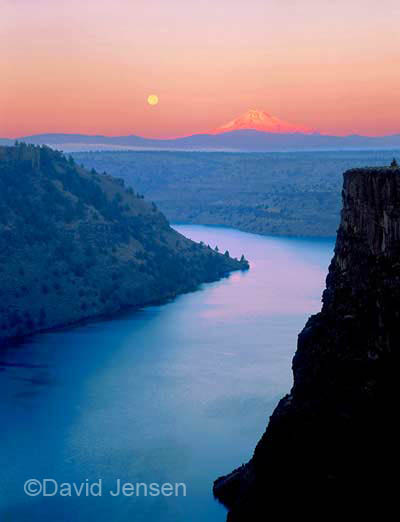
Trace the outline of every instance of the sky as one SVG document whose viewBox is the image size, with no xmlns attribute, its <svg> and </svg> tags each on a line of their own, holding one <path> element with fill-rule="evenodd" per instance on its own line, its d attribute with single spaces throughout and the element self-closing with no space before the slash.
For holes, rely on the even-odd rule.
<svg viewBox="0 0 400 522">
<path fill-rule="evenodd" d="M 285 120 L 314 128 L 324 133 L 379 135 L 400 133 L 400 1 L 394 0 L 0 0 L 0 71 L 0 137 L 14 137 L 53 132 L 117 135 L 135 134 L 150 137 L 175 137 L 209 130 L 229 121 L 251 108 L 264 110 Z M 151 107 L 146 101 L 149 94 L 158 94 L 159 104 Z"/>
</svg>

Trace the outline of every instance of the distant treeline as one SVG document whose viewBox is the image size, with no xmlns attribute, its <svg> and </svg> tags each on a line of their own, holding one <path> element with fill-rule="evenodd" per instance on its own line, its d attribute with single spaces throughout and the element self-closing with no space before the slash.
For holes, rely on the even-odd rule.
<svg viewBox="0 0 400 522">
<path fill-rule="evenodd" d="M 171 222 L 179 222 L 230 226 L 246 231 L 263 234 L 302 236 L 334 236 L 338 225 L 341 200 L 342 173 L 349 168 L 361 166 L 389 165 L 394 156 L 400 157 L 400 151 L 357 151 L 335 152 L 262 153 L 174 152 L 144 151 L 100 151 L 73 153 L 75 160 L 89 168 L 93 167 L 100 171 L 104 170 L 123 179 L 157 204 Z"/>
</svg>

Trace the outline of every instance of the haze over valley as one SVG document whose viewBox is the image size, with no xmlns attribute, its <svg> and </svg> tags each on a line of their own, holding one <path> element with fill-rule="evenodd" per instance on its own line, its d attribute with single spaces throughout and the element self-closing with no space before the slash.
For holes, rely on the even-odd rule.
<svg viewBox="0 0 400 522">
<path fill-rule="evenodd" d="M 119 151 L 73 153 L 76 162 L 90 168 L 103 169 L 123 179 L 157 204 L 171 222 L 229 226 L 245 231 L 267 235 L 322 237 L 334 237 L 338 226 L 341 201 L 342 173 L 349 168 L 357 166 L 389 165 L 397 151 L 347 151 L 287 153 L 226 153 Z"/>
</svg>

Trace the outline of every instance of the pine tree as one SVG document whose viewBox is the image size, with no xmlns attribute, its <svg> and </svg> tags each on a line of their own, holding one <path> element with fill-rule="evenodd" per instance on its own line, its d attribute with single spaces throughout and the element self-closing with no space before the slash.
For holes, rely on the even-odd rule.
<svg viewBox="0 0 400 522">
<path fill-rule="evenodd" d="M 393 159 L 390 166 L 392 167 L 390 168 L 398 169 L 400 168 L 398 163 L 396 159 L 394 157 Z"/>
</svg>

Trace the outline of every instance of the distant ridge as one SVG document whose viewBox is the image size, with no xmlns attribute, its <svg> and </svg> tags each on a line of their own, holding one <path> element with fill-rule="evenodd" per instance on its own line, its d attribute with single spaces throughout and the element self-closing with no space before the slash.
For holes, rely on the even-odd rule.
<svg viewBox="0 0 400 522">
<path fill-rule="evenodd" d="M 218 134 L 196 134 L 191 136 L 173 139 L 153 139 L 132 135 L 111 137 L 98 135 L 70 134 L 42 134 L 19 137 L 18 141 L 39 145 L 47 145 L 65 151 L 123 149 L 150 150 L 216 151 L 257 152 L 292 151 L 336 150 L 400 149 L 400 134 L 377 137 L 371 137 L 358 135 L 340 136 L 332 136 L 319 134 L 293 133 L 272 133 L 249 129 L 223 132 Z M 16 140 L 2 139 L 0 143 L 11 144 Z"/>
<path fill-rule="evenodd" d="M 110 149 L 167 150 L 269 152 L 280 151 L 390 149 L 400 148 L 400 134 L 376 137 L 371 137 L 358 135 L 338 136 L 324 135 L 309 127 L 288 122 L 259 109 L 250 109 L 239 117 L 210 131 L 177 138 L 163 139 L 146 138 L 138 135 L 111 136 L 79 134 L 51 133 L 23 136 L 17 139 L 28 144 L 41 145 L 47 145 L 65 151 L 105 150 Z M 13 144 L 15 140 L 0 138 L 0 144 L 7 145 Z"/>
</svg>

